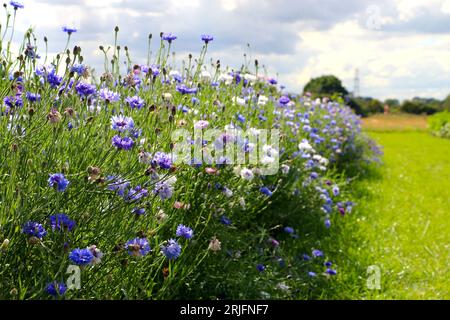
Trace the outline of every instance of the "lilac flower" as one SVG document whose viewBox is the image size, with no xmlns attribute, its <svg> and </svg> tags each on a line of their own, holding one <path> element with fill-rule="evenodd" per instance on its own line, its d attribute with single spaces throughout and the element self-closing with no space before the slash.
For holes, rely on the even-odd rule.
<svg viewBox="0 0 450 320">
<path fill-rule="evenodd" d="M 16 1 L 10 1 L 9 4 L 15 9 L 13 10 L 17 10 L 19 8 L 24 8 L 24 5 Z"/>
<path fill-rule="evenodd" d="M 112 144 L 118 149 L 126 150 L 130 150 L 133 146 L 134 145 L 134 141 L 129 137 L 122 137 L 118 135 L 115 135 L 112 139 Z"/>
<path fill-rule="evenodd" d="M 181 253 L 181 247 L 176 240 L 172 239 L 169 239 L 165 244 L 161 245 L 161 252 L 166 258 L 170 260 L 174 260 L 178 258 Z"/>
<path fill-rule="evenodd" d="M 200 120 L 198 121 L 194 124 L 194 128 L 197 129 L 204 129 L 208 127 L 209 123 L 208 121 L 204 120 Z"/>
<path fill-rule="evenodd" d="M 134 127 L 134 122 L 132 118 L 130 117 L 126 117 L 122 115 L 118 115 L 120 116 L 112 116 L 111 120 L 111 128 L 119 132 L 129 131 L 133 129 Z"/>
<path fill-rule="evenodd" d="M 175 34 L 171 33 L 163 33 L 162 38 L 164 40 L 169 42 L 170 43 L 174 40 L 178 39 L 177 38 L 177 36 Z"/>
<path fill-rule="evenodd" d="M 176 236 L 181 237 L 183 237 L 187 239 L 191 239 L 193 236 L 193 230 L 189 227 L 186 226 L 182 224 L 179 224 L 176 231 Z"/>
<path fill-rule="evenodd" d="M 28 221 L 23 225 L 22 232 L 27 235 L 41 239 L 47 234 L 46 230 L 44 229 L 43 225 L 33 221 Z"/>
<path fill-rule="evenodd" d="M 201 35 L 201 40 L 205 42 L 205 44 L 207 44 L 212 41 L 213 41 L 214 37 L 213 39 L 213 36 L 205 34 Z"/>
<path fill-rule="evenodd" d="M 66 34 L 71 35 L 73 33 L 77 32 L 77 29 L 75 27 L 71 26 L 63 26 L 62 29 L 62 31 L 68 33 Z"/>
<path fill-rule="evenodd" d="M 151 250 L 148 240 L 145 238 L 137 238 L 130 240 L 125 244 L 125 248 L 128 252 L 130 255 L 138 257 L 144 256 L 150 252 Z"/>
<path fill-rule="evenodd" d="M 140 109 L 144 106 L 144 100 L 142 99 L 138 96 L 135 96 L 131 97 L 127 97 L 125 100 L 126 104 L 127 102 L 131 108 L 135 108 Z"/>
<path fill-rule="evenodd" d="M 171 198 L 174 190 L 173 184 L 177 181 L 175 177 L 172 177 L 165 181 L 160 181 L 156 183 L 153 192 L 156 194 L 163 200 Z"/>
<path fill-rule="evenodd" d="M 64 283 L 65 282 L 58 282 L 54 281 L 56 282 L 49 283 L 46 288 L 46 292 L 51 295 L 55 297 L 58 296 L 63 296 L 65 293 L 67 289 Z"/>
<path fill-rule="evenodd" d="M 63 214 L 55 214 L 57 215 L 52 215 L 49 217 L 50 221 L 50 225 L 52 229 L 52 230 L 63 231 L 70 231 L 74 228 L 76 224 L 75 221 L 71 220 L 67 215 Z"/>
<path fill-rule="evenodd" d="M 89 83 L 78 82 L 75 87 L 75 89 L 78 94 L 81 98 L 87 97 L 96 93 L 96 89 L 95 85 L 87 84 Z"/>
<path fill-rule="evenodd" d="M 153 163 L 158 165 L 163 169 L 170 169 L 172 162 L 170 155 L 163 152 L 156 152 L 154 156 L 152 161 Z"/>
<path fill-rule="evenodd" d="M 50 174 L 50 176 L 48 180 L 49 187 L 55 187 L 55 185 L 58 192 L 62 192 L 65 191 L 69 183 L 69 180 L 66 179 L 63 173 L 56 173 L 54 174 Z"/>
<path fill-rule="evenodd" d="M 269 197 L 272 196 L 273 192 L 268 188 L 264 186 L 265 187 L 261 187 L 260 190 L 260 192 L 264 194 Z"/>
<path fill-rule="evenodd" d="M 78 265 L 86 265 L 90 264 L 94 257 L 92 253 L 89 249 L 85 248 L 86 249 L 75 248 L 77 249 L 72 250 L 70 254 L 69 255 L 69 259 L 74 263 Z"/>
<path fill-rule="evenodd" d="M 120 94 L 117 93 L 110 90 L 106 88 L 103 88 L 99 90 L 99 94 L 100 98 L 109 103 L 117 102 L 120 98 Z"/>
</svg>

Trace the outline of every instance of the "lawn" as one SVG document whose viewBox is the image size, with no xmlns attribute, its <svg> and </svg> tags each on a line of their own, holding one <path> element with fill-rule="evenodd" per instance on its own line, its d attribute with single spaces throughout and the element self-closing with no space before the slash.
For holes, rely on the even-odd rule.
<svg viewBox="0 0 450 320">
<path fill-rule="evenodd" d="M 358 204 L 351 217 L 343 220 L 336 232 L 339 256 L 340 276 L 335 287 L 325 295 L 329 298 L 376 299 L 449 299 L 450 258 L 450 140 L 436 138 L 425 132 L 406 130 L 393 130 L 395 120 L 391 116 L 386 127 L 378 125 L 377 131 L 370 131 L 369 135 L 383 147 L 384 155 L 382 167 L 370 170 L 354 184 L 352 192 Z M 381 277 L 381 289 L 367 289 L 367 281 L 373 273 L 366 270 L 371 264 L 379 268 Z M 406 117 L 400 120 L 404 123 L 411 123 L 412 118 L 417 123 L 419 118 Z M 373 129 L 374 120 L 369 118 L 369 128 Z M 334 241 L 329 246 L 337 246 Z"/>
</svg>

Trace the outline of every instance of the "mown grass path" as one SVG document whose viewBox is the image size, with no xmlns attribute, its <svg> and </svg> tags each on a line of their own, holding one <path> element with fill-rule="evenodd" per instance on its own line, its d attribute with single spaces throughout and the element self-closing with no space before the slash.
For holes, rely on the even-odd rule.
<svg viewBox="0 0 450 320">
<path fill-rule="evenodd" d="M 368 133 L 383 147 L 384 154 L 382 167 L 355 183 L 353 192 L 357 199 L 358 207 L 339 228 L 339 251 L 340 275 L 335 287 L 326 296 L 331 298 L 376 299 L 450 299 L 450 140 L 436 138 L 425 132 L 408 131 L 404 132 L 372 132 Z M 381 290 L 371 290 L 367 288 L 367 278 L 373 273 L 366 273 L 369 265 L 379 266 L 381 273 Z"/>
</svg>

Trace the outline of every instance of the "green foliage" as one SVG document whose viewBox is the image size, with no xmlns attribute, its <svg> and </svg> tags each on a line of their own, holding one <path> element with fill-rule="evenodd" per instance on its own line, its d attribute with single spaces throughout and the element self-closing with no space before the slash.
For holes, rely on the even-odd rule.
<svg viewBox="0 0 450 320">
<path fill-rule="evenodd" d="M 405 100 L 402 104 L 400 108 L 401 111 L 406 113 L 421 114 L 432 114 L 437 112 L 441 110 L 441 103 L 439 100 L 428 98 L 420 98 L 416 97 L 411 100 Z"/>
<path fill-rule="evenodd" d="M 429 129 L 432 133 L 433 134 L 437 136 L 446 138 L 450 138 L 450 112 L 446 111 L 436 113 L 428 118 L 428 121 Z"/>
</svg>

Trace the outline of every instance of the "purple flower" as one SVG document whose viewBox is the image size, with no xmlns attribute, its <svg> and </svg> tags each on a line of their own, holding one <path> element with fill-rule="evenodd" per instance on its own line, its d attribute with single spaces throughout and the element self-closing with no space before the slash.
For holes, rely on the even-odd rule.
<svg viewBox="0 0 450 320">
<path fill-rule="evenodd" d="M 161 252 L 167 259 L 172 260 L 177 259 L 181 253 L 181 247 L 176 240 L 172 239 L 170 239 L 163 245 L 161 245 Z"/>
<path fill-rule="evenodd" d="M 130 255 L 139 257 L 143 256 L 147 254 L 151 251 L 148 241 L 146 238 L 134 238 L 136 239 L 129 240 L 125 245 L 125 249 L 127 250 Z"/>
<path fill-rule="evenodd" d="M 225 225 L 231 225 L 232 222 L 227 216 L 223 215 L 220 218 L 220 222 Z"/>
<path fill-rule="evenodd" d="M 22 229 L 22 232 L 27 235 L 41 239 L 47 234 L 46 230 L 44 229 L 43 225 L 36 222 L 30 221 L 29 221 L 25 223 Z"/>
<path fill-rule="evenodd" d="M 193 94 L 197 93 L 197 88 L 190 88 L 182 84 L 181 85 L 177 85 L 176 88 L 177 91 L 183 94 Z"/>
<path fill-rule="evenodd" d="M 69 180 L 66 179 L 63 173 L 56 173 L 54 174 L 50 174 L 50 176 L 48 180 L 49 187 L 55 187 L 55 185 L 58 192 L 62 192 L 65 191 L 69 183 Z"/>
<path fill-rule="evenodd" d="M 112 144 L 118 149 L 126 150 L 130 150 L 133 146 L 134 145 L 134 141 L 129 137 L 122 137 L 118 135 L 115 135 L 112 139 Z"/>
<path fill-rule="evenodd" d="M 132 118 L 130 117 L 126 117 L 122 115 L 118 115 L 120 116 L 112 116 L 111 120 L 111 128 L 119 132 L 129 131 L 133 129 L 134 127 L 134 122 Z"/>
<path fill-rule="evenodd" d="M 164 40 L 169 42 L 170 43 L 174 40 L 178 39 L 177 38 L 177 36 L 175 34 L 171 33 L 163 33 L 162 38 Z"/>
<path fill-rule="evenodd" d="M 71 71 L 76 73 L 80 75 L 82 75 L 86 72 L 87 68 L 85 65 L 79 64 L 74 64 L 76 65 L 72 66 Z"/>
<path fill-rule="evenodd" d="M 114 181 L 109 184 L 108 183 L 107 189 L 111 191 L 115 191 L 119 194 L 117 195 L 123 196 L 125 192 L 125 190 L 129 187 L 130 183 L 127 181 L 122 180 L 124 179 L 113 177 L 115 176 L 109 176 L 108 179 L 110 181 Z"/>
<path fill-rule="evenodd" d="M 96 89 L 95 85 L 87 84 L 89 83 L 78 82 L 75 87 L 75 89 L 78 94 L 81 98 L 87 97 L 96 93 Z"/>
<path fill-rule="evenodd" d="M 136 187 L 131 189 L 128 193 L 127 198 L 128 201 L 137 201 L 147 196 L 148 196 L 148 190 L 140 186 L 136 186 Z"/>
<path fill-rule="evenodd" d="M 169 181 L 160 181 L 156 183 L 153 192 L 158 195 L 163 200 L 171 198 L 173 193 L 173 186 L 171 182 Z"/>
<path fill-rule="evenodd" d="M 270 78 L 268 79 L 268 83 L 273 84 L 271 85 L 276 85 L 278 83 L 276 79 Z"/>
<path fill-rule="evenodd" d="M 213 36 L 205 34 L 201 35 L 201 40 L 205 42 L 205 44 L 207 44 L 212 41 L 213 41 L 214 37 L 213 39 Z"/>
<path fill-rule="evenodd" d="M 137 215 L 141 215 L 145 214 L 145 208 L 135 208 L 132 210 L 132 214 L 133 213 Z"/>
<path fill-rule="evenodd" d="M 260 190 L 261 193 L 265 194 L 265 195 L 270 197 L 273 194 L 271 190 L 270 192 L 270 189 L 266 187 L 261 187 Z"/>
<path fill-rule="evenodd" d="M 330 275 L 334 275 L 333 276 L 337 274 L 337 271 L 333 269 L 327 268 L 326 273 Z"/>
<path fill-rule="evenodd" d="M 313 256 L 316 257 L 323 257 L 323 252 L 317 249 L 314 249 L 312 252 Z"/>
<path fill-rule="evenodd" d="M 241 123 L 245 123 L 246 119 L 243 115 L 239 114 L 237 116 L 237 120 L 241 122 Z"/>
<path fill-rule="evenodd" d="M 259 272 L 261 272 L 265 271 L 266 267 L 264 265 L 260 264 L 259 263 L 256 267 Z"/>
<path fill-rule="evenodd" d="M 9 4 L 15 9 L 13 10 L 17 10 L 19 8 L 24 8 L 24 5 L 16 1 L 10 1 Z"/>
<path fill-rule="evenodd" d="M 109 103 L 117 102 L 120 98 L 120 94 L 117 93 L 106 88 L 103 88 L 99 90 L 99 94 L 100 98 Z"/>
<path fill-rule="evenodd" d="M 314 277 L 318 275 L 314 272 L 310 271 L 309 273 L 308 271 L 308 275 L 311 277 Z"/>
<path fill-rule="evenodd" d="M 187 239 L 191 239 L 193 236 L 193 230 L 189 227 L 186 226 L 182 224 L 179 224 L 176 231 L 176 236 L 181 237 L 183 237 Z"/>
<path fill-rule="evenodd" d="M 332 262 L 328 261 L 323 264 L 328 268 L 330 268 L 332 266 Z"/>
<path fill-rule="evenodd" d="M 3 100 L 4 104 L 9 107 L 11 108 L 18 107 L 22 107 L 23 105 L 23 101 L 19 94 L 14 96 L 6 96 Z"/>
<path fill-rule="evenodd" d="M 280 97 L 279 101 L 278 101 L 280 105 L 284 105 L 283 106 L 287 105 L 290 101 L 290 100 L 287 96 L 283 96 L 281 97 Z"/>
<path fill-rule="evenodd" d="M 135 108 L 140 109 L 144 106 L 144 100 L 142 99 L 138 96 L 135 96 L 131 97 L 127 97 L 125 100 L 126 104 L 127 102 L 131 108 Z"/>
<path fill-rule="evenodd" d="M 73 262 L 78 265 L 88 265 L 94 258 L 94 256 L 89 248 L 83 249 L 75 248 L 77 249 L 72 250 L 70 254 L 69 255 L 69 259 Z"/>
<path fill-rule="evenodd" d="M 294 229 L 291 227 L 287 226 L 284 228 L 284 232 L 285 232 L 289 234 L 293 234 L 294 233 Z"/>
<path fill-rule="evenodd" d="M 63 26 L 62 29 L 62 31 L 68 33 L 68 35 L 72 35 L 70 34 L 77 32 L 77 29 L 75 27 L 67 26 Z"/>
<path fill-rule="evenodd" d="M 27 92 L 26 94 L 26 98 L 31 102 L 37 102 L 41 100 L 41 95 L 37 93 L 35 93 Z"/>
<path fill-rule="evenodd" d="M 171 156 L 163 152 L 156 152 L 154 156 L 152 161 L 153 163 L 158 165 L 163 169 L 168 169 L 171 167 L 172 163 Z"/>
<path fill-rule="evenodd" d="M 63 296 L 65 293 L 67 289 L 64 283 L 65 282 L 58 282 L 54 281 L 56 282 L 49 283 L 46 288 L 46 292 L 51 295 L 56 297 L 57 296 Z"/>
<path fill-rule="evenodd" d="M 52 229 L 52 230 L 63 231 L 70 231 L 74 228 L 76 224 L 75 221 L 71 220 L 67 215 L 63 214 L 55 214 L 57 215 L 52 215 L 49 217 L 50 221 L 50 225 Z"/>
</svg>

